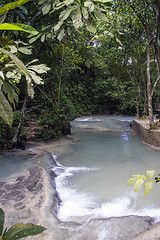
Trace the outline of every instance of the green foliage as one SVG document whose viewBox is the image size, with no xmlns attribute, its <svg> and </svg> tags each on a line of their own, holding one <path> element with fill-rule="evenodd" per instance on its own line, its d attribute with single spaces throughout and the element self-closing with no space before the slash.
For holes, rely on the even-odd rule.
<svg viewBox="0 0 160 240">
<path fill-rule="evenodd" d="M 0 207 L 0 239 L 5 240 L 16 240 L 20 239 L 24 237 L 37 235 L 46 230 L 47 229 L 43 227 L 38 225 L 32 224 L 28 224 L 18 223 L 14 225 L 8 229 L 5 229 L 3 233 L 4 220 L 5 216 L 4 212 Z"/>
<path fill-rule="evenodd" d="M 151 171 L 146 171 L 146 175 L 133 175 L 133 177 L 127 181 L 127 184 L 130 185 L 134 183 L 134 187 L 133 188 L 135 192 L 139 191 L 140 187 L 144 184 L 144 196 L 146 196 L 151 190 L 153 186 L 154 181 L 155 182 L 159 182 L 160 180 L 159 176 L 154 179 L 152 179 L 155 173 L 155 170 L 149 170 Z"/>
<path fill-rule="evenodd" d="M 37 122 L 40 127 L 40 129 L 37 134 L 40 139 L 48 140 L 52 138 L 55 138 L 63 134 L 70 134 L 70 128 L 69 119 L 65 116 L 66 115 L 61 113 L 55 108 L 51 108 L 49 111 L 49 107 L 47 110 L 42 110 L 40 114 L 39 119 Z M 65 131 L 64 129 L 66 129 L 66 133 Z"/>
<path fill-rule="evenodd" d="M 62 29 L 59 33 L 58 38 L 60 41 L 64 38 L 63 37 L 64 28 L 62 28 L 61 27 L 64 25 L 64 22 L 71 18 L 74 28 L 77 29 L 83 26 L 83 23 L 91 33 L 95 34 L 97 30 L 97 26 L 96 21 L 98 19 L 102 21 L 107 21 L 107 17 L 105 13 L 106 12 L 106 8 L 104 8 L 108 5 L 111 6 L 111 4 L 112 0 L 105 0 L 87 1 L 89 0 L 81 1 L 67 0 L 60 2 L 58 0 L 54 1 L 50 0 L 48 1 L 44 0 L 39 0 L 39 4 L 41 5 L 42 12 L 44 15 L 48 13 L 52 9 L 51 13 L 58 10 L 59 12 L 60 8 L 62 11 L 60 12 L 59 19 L 58 23 L 54 26 L 54 30 L 55 32 L 59 30 L 60 28 Z"/>
</svg>

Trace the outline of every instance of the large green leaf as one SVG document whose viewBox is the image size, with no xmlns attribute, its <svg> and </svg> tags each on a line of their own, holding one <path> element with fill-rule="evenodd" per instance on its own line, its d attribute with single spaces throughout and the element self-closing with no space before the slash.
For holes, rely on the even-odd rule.
<svg viewBox="0 0 160 240">
<path fill-rule="evenodd" d="M 17 23 L 18 24 L 3 23 L 4 24 L 0 24 L 0 30 L 13 30 L 22 31 L 30 33 L 34 35 L 38 34 L 38 32 L 32 27 L 28 25 Z"/>
<path fill-rule="evenodd" d="M 0 8 L 0 15 L 2 15 L 6 12 L 17 7 L 26 3 L 32 0 L 19 0 L 11 3 L 9 3 Z"/>
<path fill-rule="evenodd" d="M 12 124 L 13 118 L 13 114 L 12 109 L 10 105 L 4 95 L 0 89 L 0 116 L 10 127 Z"/>
<path fill-rule="evenodd" d="M 2 236 L 3 228 L 4 224 L 4 220 L 5 216 L 4 212 L 0 207 L 0 236 Z"/>
<path fill-rule="evenodd" d="M 17 240 L 21 238 L 25 238 L 24 237 L 36 235 L 46 230 L 46 228 L 44 228 L 44 227 L 32 224 L 28 224 L 18 223 L 14 225 L 6 232 L 7 233 L 3 236 L 2 240 Z"/>
</svg>

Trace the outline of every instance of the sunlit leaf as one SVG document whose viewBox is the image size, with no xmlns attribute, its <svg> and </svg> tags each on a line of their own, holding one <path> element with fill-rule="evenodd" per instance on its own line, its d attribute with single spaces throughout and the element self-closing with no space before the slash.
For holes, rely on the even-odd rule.
<svg viewBox="0 0 160 240">
<path fill-rule="evenodd" d="M 72 9 L 68 9 L 64 11 L 63 10 L 59 17 L 60 19 L 60 21 L 62 21 L 66 20 L 69 16 L 73 9 L 71 8 Z"/>
<path fill-rule="evenodd" d="M 40 74 L 43 73 L 45 73 L 51 69 L 44 64 L 40 64 L 38 65 L 33 65 L 28 67 L 28 70 L 33 70 Z"/>
<path fill-rule="evenodd" d="M 4 75 L 2 71 L 0 71 L 0 79 L 1 77 L 4 81 Z"/>
<path fill-rule="evenodd" d="M 47 1 L 45 0 L 39 0 L 38 3 L 39 4 L 41 5 L 42 4 Z"/>
<path fill-rule="evenodd" d="M 37 40 L 42 34 L 41 33 L 36 36 L 30 39 L 29 42 L 31 44 Z"/>
<path fill-rule="evenodd" d="M 60 41 L 63 39 L 64 35 L 64 29 L 62 29 L 59 34 L 57 38 L 58 38 L 59 42 Z"/>
<path fill-rule="evenodd" d="M 134 187 L 135 188 L 133 188 L 135 192 L 137 192 L 143 184 L 145 180 L 143 179 L 139 179 L 135 182 Z"/>
<path fill-rule="evenodd" d="M 67 7 L 68 5 L 74 2 L 74 0 L 66 0 L 65 3 Z"/>
<path fill-rule="evenodd" d="M 16 47 L 12 45 L 7 46 L 10 48 L 10 52 L 12 53 L 16 53 L 17 51 L 17 47 Z"/>
<path fill-rule="evenodd" d="M 153 186 L 153 181 L 147 181 L 144 185 L 144 196 L 146 196 L 151 190 Z"/>
<path fill-rule="evenodd" d="M 23 47 L 19 47 L 18 50 L 19 51 L 27 55 L 31 55 L 32 53 L 31 49 L 30 49 Z"/>
<path fill-rule="evenodd" d="M 44 33 L 41 37 L 41 41 L 44 42 L 45 38 L 46 35 Z"/>
<path fill-rule="evenodd" d="M 87 7 L 90 12 L 93 12 L 94 10 L 94 3 L 91 1 L 85 1 L 84 6 Z"/>
<path fill-rule="evenodd" d="M 30 76 L 36 84 L 43 84 L 44 83 L 42 78 L 37 75 L 36 74 L 36 73 L 30 70 L 29 71 L 28 69 Z"/>
<path fill-rule="evenodd" d="M 59 29 L 63 23 L 63 21 L 59 21 L 58 24 L 57 23 L 54 27 L 54 31 L 60 30 Z"/>
<path fill-rule="evenodd" d="M 151 171 L 146 171 L 146 173 L 149 179 L 150 179 L 154 176 L 155 170 L 149 170 Z"/>
<path fill-rule="evenodd" d="M 133 184 L 136 180 L 137 182 L 137 178 L 132 178 L 128 180 L 127 183 L 129 185 Z"/>
<path fill-rule="evenodd" d="M 51 8 L 51 3 L 47 3 L 43 6 L 42 11 L 43 15 L 47 14 L 50 10 Z"/>
<path fill-rule="evenodd" d="M 27 66 L 38 61 L 38 59 L 35 59 L 33 60 L 27 64 L 25 65 Z"/>
</svg>

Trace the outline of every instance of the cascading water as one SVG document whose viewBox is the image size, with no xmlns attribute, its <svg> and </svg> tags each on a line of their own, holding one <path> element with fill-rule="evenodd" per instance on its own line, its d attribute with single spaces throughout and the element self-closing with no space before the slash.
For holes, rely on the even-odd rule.
<svg viewBox="0 0 160 240">
<path fill-rule="evenodd" d="M 143 144 L 137 135 L 129 129 L 129 125 L 133 118 L 129 117 L 114 117 L 99 116 L 93 117 L 79 118 L 72 122 L 72 135 L 74 139 L 66 150 L 59 156 L 54 156 L 57 162 L 57 166 L 52 170 L 57 173 L 56 184 L 57 190 L 62 200 L 62 204 L 59 211 L 58 216 L 61 220 L 66 221 L 76 219 L 77 215 L 90 219 L 100 217 L 125 216 L 129 215 L 150 216 L 155 217 L 157 221 L 160 220 L 160 205 L 157 192 L 160 186 L 158 184 L 154 186 L 152 193 L 145 197 L 143 195 L 143 189 L 136 194 L 131 187 L 126 184 L 127 180 L 134 174 L 144 174 L 146 170 L 156 169 L 158 171 L 160 168 L 160 152 L 153 150 L 150 146 Z"/>
</svg>

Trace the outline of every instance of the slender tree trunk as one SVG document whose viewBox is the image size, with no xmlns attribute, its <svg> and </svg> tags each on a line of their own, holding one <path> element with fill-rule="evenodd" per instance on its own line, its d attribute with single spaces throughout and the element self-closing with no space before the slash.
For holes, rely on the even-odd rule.
<svg viewBox="0 0 160 240">
<path fill-rule="evenodd" d="M 140 69 L 141 83 L 143 92 L 144 100 L 143 106 L 144 104 L 143 113 L 143 118 L 146 119 L 147 117 L 147 101 L 146 86 L 146 80 L 145 80 L 143 72 L 142 59 L 141 51 L 140 42 L 139 43 L 139 61 Z"/>
<path fill-rule="evenodd" d="M 151 90 L 151 84 L 150 69 L 150 44 L 148 44 L 147 47 L 147 86 L 148 98 L 148 102 L 149 118 L 149 122 L 150 128 L 151 130 L 154 124 L 153 115 L 152 99 Z"/>
<path fill-rule="evenodd" d="M 136 111 L 137 109 L 137 119 L 141 118 L 140 117 L 139 107 L 140 101 L 140 86 L 138 83 L 138 91 L 136 99 L 137 107 Z"/>
<path fill-rule="evenodd" d="M 137 119 L 141 118 L 140 117 L 139 112 L 139 100 L 137 95 L 136 100 L 137 105 L 136 106 L 136 110 L 137 114 L 135 115 L 137 115 Z"/>
<path fill-rule="evenodd" d="M 57 106 L 59 110 L 60 106 L 60 98 L 61 88 L 62 78 L 63 68 L 63 64 L 64 50 L 64 44 L 62 44 L 61 60 L 61 64 L 60 77 L 58 91 L 58 104 L 57 105 L 59 106 Z"/>
<path fill-rule="evenodd" d="M 23 147 L 21 143 L 20 142 L 20 136 L 22 125 L 24 121 L 25 116 L 26 104 L 27 97 L 25 97 L 23 104 L 22 111 L 21 109 L 21 114 L 19 124 L 17 128 L 16 132 L 13 138 L 13 146 L 20 148 L 21 148 Z"/>
</svg>

